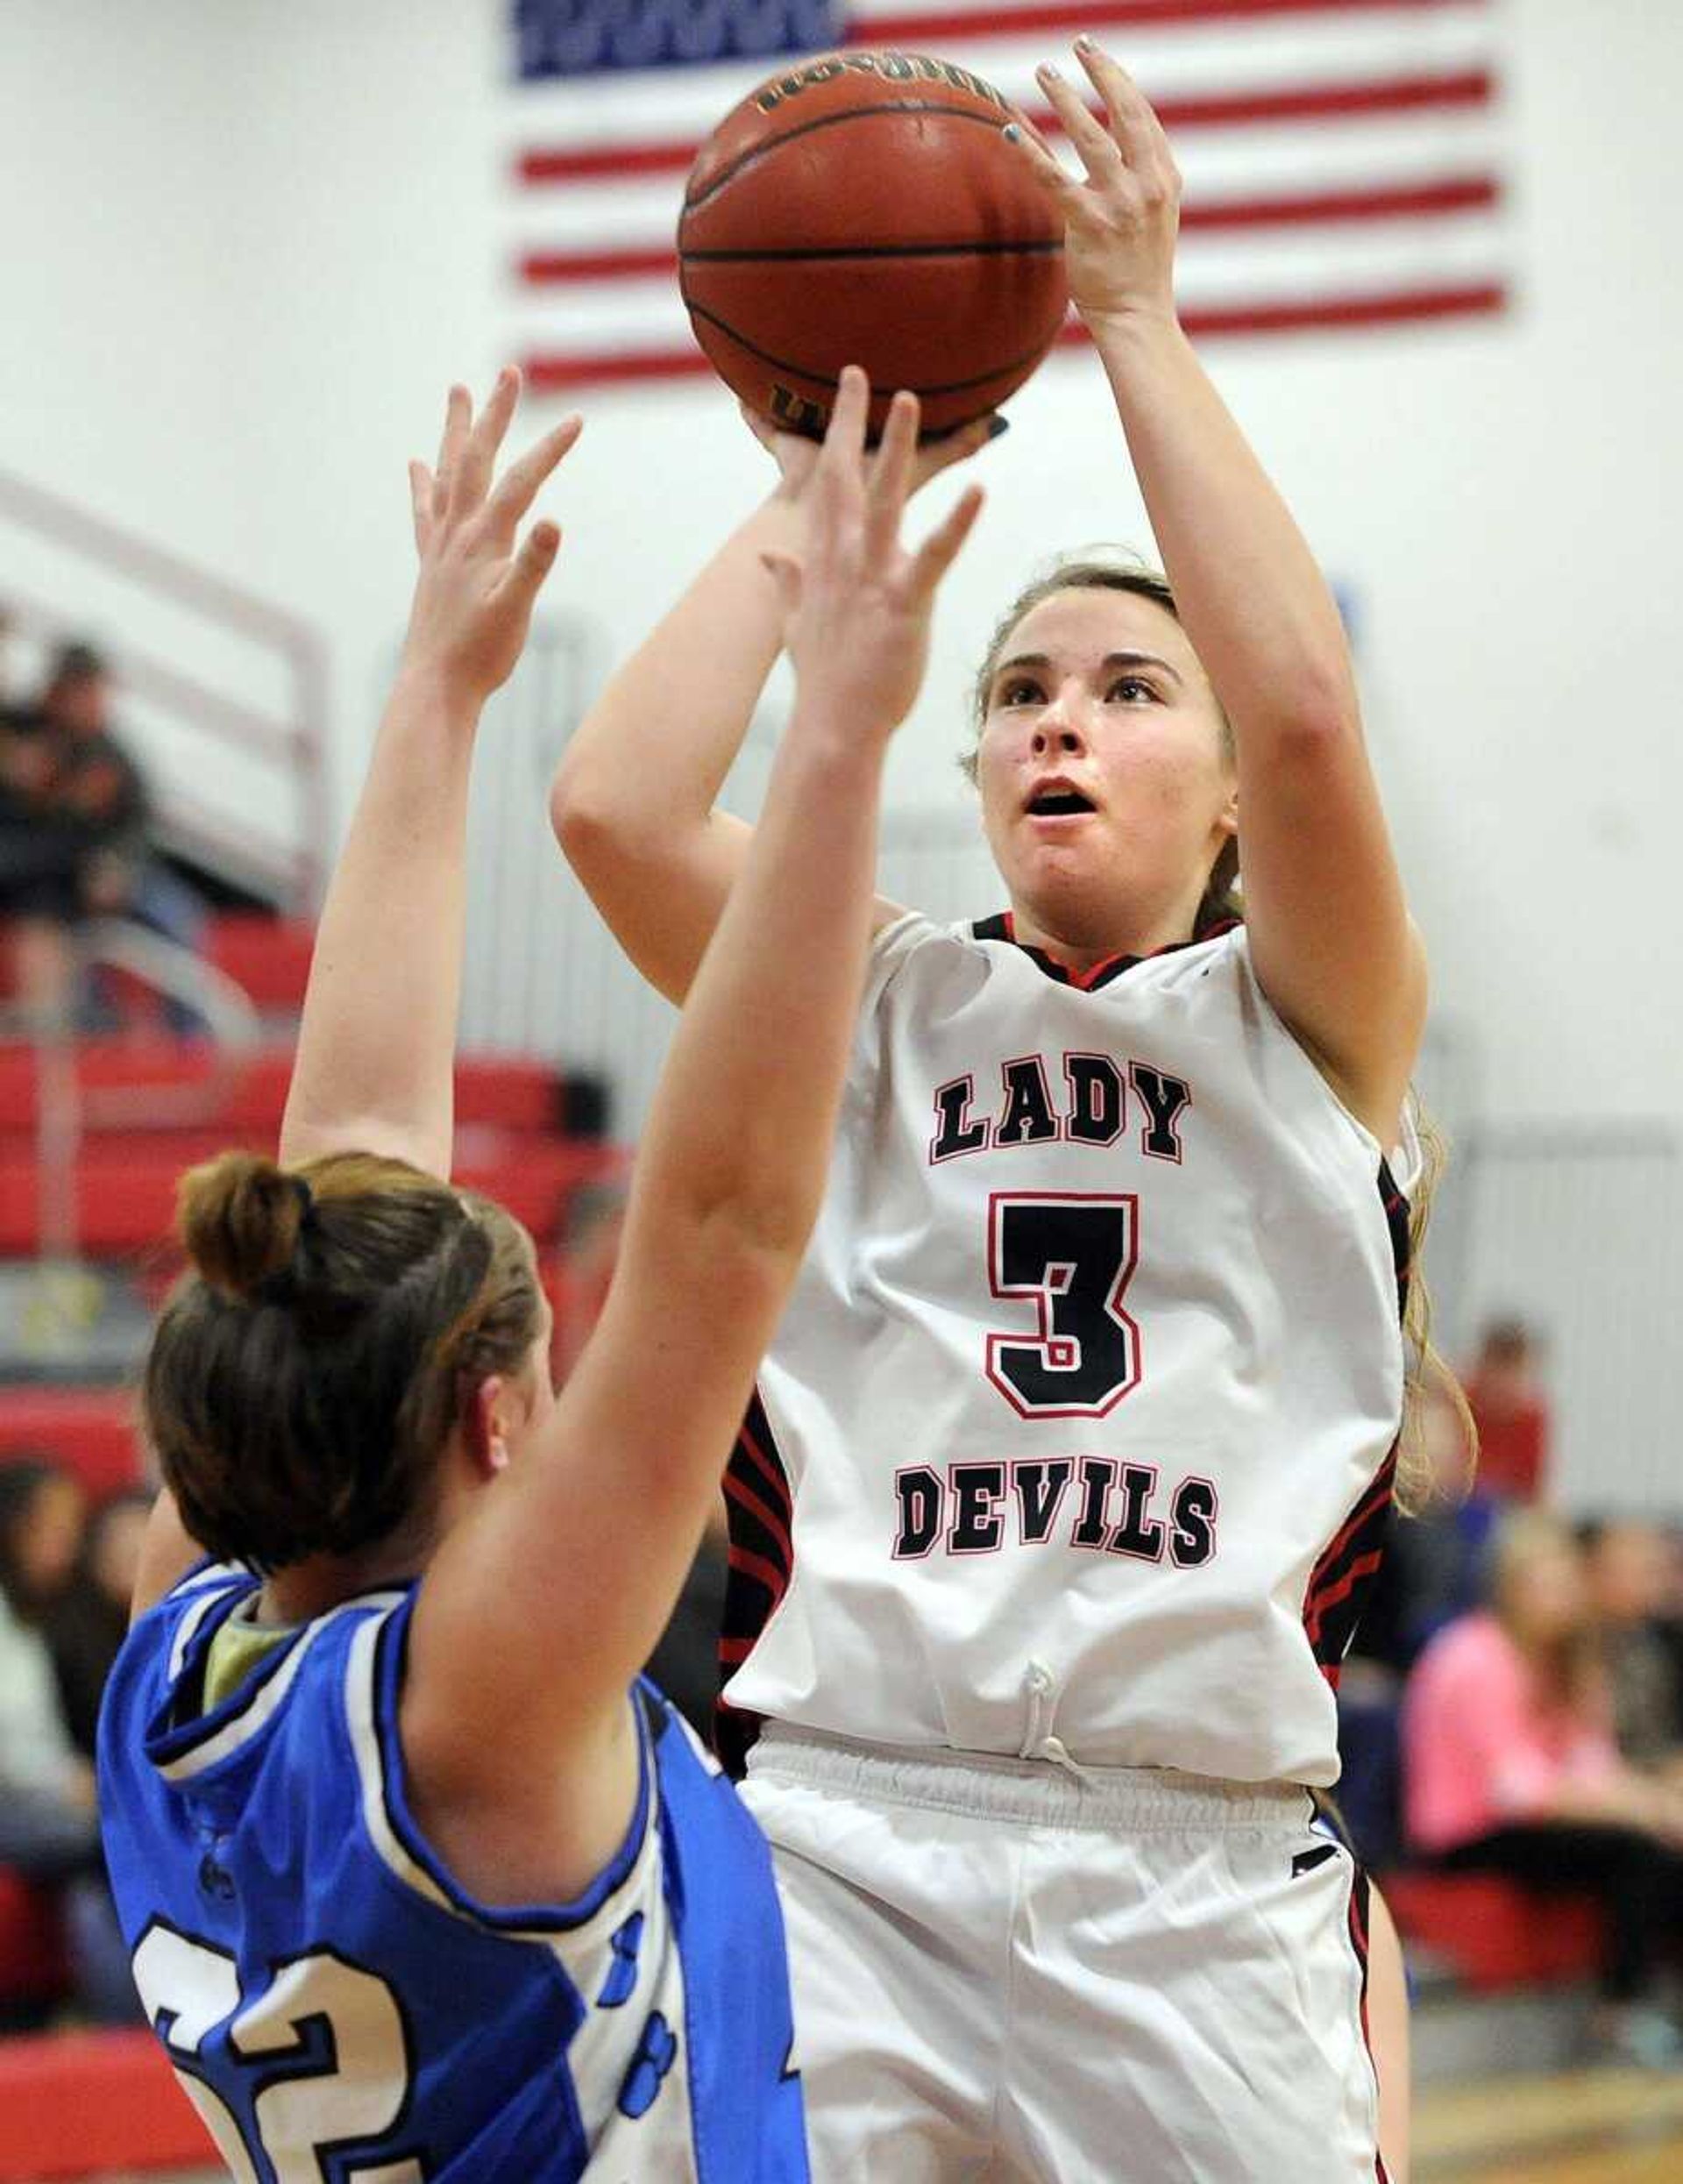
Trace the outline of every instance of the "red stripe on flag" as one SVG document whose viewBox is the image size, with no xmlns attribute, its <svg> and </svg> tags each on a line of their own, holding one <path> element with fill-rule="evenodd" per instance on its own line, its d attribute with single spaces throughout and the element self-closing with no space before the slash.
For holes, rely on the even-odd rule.
<svg viewBox="0 0 1683 2184">
<path fill-rule="evenodd" d="M 1044 32 L 1055 36 L 1095 27 L 1131 30 L 1203 22 L 1239 22 L 1284 15 L 1305 16 L 1348 15 L 1368 11 L 1422 12 L 1468 4 L 1470 0 L 1026 0 L 1027 4 L 952 12 L 916 11 L 863 18 L 849 26 L 842 43 L 852 46 L 905 48 L 939 43 L 961 25 L 965 37 L 1001 36 Z M 1471 0 L 1471 4 L 1483 6 L 1486 0 Z"/>
<path fill-rule="evenodd" d="M 1500 200 L 1500 185 L 1489 176 L 1466 176 L 1408 187 L 1195 203 L 1182 209 L 1182 230 L 1208 231 L 1436 216 L 1491 208 Z M 602 251 L 533 252 L 519 260 L 519 277 L 529 285 L 676 276 L 678 257 L 669 246 Z"/>
<path fill-rule="evenodd" d="M 1165 98 L 1155 106 L 1166 130 L 1261 124 L 1433 109 L 1459 109 L 1486 105 L 1493 99 L 1494 82 L 1489 69 L 1472 68 L 1339 83 L 1287 86 L 1264 90 Z M 529 185 L 687 172 L 699 147 L 699 139 L 569 148 L 536 147 L 519 155 L 515 167 L 517 181 Z M 1033 121 L 1048 135 L 1057 133 L 1050 109 L 1025 109 Z"/>
<path fill-rule="evenodd" d="M 1190 336 L 1203 338 L 1432 322 L 1498 313 L 1507 306 L 1509 292 L 1500 283 L 1371 294 L 1213 306 L 1183 311 L 1181 321 Z M 521 359 L 528 385 L 539 391 L 557 392 L 589 385 L 622 385 L 711 374 L 712 366 L 699 349 L 675 347 L 608 352 L 538 352 Z M 1066 345 L 1086 340 L 1085 330 L 1077 321 L 1064 330 L 1060 340 Z"/>
<path fill-rule="evenodd" d="M 1463 176 L 1410 186 L 1310 193 L 1293 197 L 1195 202 L 1182 206 L 1180 224 L 1182 230 L 1222 230 L 1434 216 L 1494 207 L 1500 199 L 1500 185 L 1492 176 Z"/>
</svg>

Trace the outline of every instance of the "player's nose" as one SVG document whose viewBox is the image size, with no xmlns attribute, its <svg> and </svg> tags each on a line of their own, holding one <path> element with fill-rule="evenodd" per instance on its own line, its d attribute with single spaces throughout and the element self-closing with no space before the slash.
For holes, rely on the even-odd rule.
<svg viewBox="0 0 1683 2184">
<path fill-rule="evenodd" d="M 1080 687 L 1065 682 L 1055 688 L 1036 718 L 1033 729 L 1033 747 L 1036 757 L 1055 752 L 1072 754 L 1085 749 L 1087 739 L 1086 707 Z"/>
</svg>

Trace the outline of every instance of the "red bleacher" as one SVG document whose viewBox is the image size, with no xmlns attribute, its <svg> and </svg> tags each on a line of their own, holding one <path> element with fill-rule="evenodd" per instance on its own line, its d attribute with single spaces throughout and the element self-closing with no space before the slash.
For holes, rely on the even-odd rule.
<svg viewBox="0 0 1683 2184">
<path fill-rule="evenodd" d="M 39 2184 L 108 2173 L 220 2166 L 205 2127 L 182 2090 L 157 2039 L 146 2031 L 67 2033 L 0 2042 L 0 2184 Z"/>
<path fill-rule="evenodd" d="M 1428 1948 L 1471 1988 L 1481 1991 L 1573 1980 L 1590 1976 L 1599 1960 L 1602 1929 L 1596 1904 L 1580 1897 L 1542 1897 L 1495 1875 L 1400 1871 L 1385 1876 L 1382 1890 L 1404 1941 Z"/>
<path fill-rule="evenodd" d="M 280 920 L 260 914 L 223 914 L 209 921 L 205 951 L 215 966 L 238 985 L 259 1012 L 296 1012 L 302 1007 L 314 943 L 314 928 L 306 921 Z"/>
<path fill-rule="evenodd" d="M 98 1500 L 136 1483 L 142 1472 L 134 1428 L 134 1398 L 127 1390 L 107 1387 L 85 1388 L 21 1384 L 0 1389 L 0 1456 L 48 1452 L 75 1472 L 91 1498 Z"/>
</svg>

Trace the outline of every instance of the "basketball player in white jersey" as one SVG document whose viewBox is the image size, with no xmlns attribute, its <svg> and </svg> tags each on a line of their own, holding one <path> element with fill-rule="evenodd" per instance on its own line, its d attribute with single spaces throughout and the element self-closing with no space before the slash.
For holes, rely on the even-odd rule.
<svg viewBox="0 0 1683 2184">
<path fill-rule="evenodd" d="M 1074 180 L 1031 138 L 1021 151 L 1065 213 L 1069 284 L 1108 375 L 1169 581 L 1088 565 L 1030 589 L 1000 623 L 980 677 L 974 774 L 1010 910 L 956 930 L 883 902 L 827 1202 L 728 1481 L 734 1533 L 727 1726 L 752 1748 L 746 1793 L 776 1847 L 792 1950 L 815 2177 L 901 2184 L 960 2177 L 1140 2184 L 1383 2177 L 1367 2024 L 1365 1883 L 1310 1799 L 1338 1775 L 1333 1682 L 1377 1555 L 1392 1490 L 1410 1351 L 1400 1320 L 1420 1157 L 1406 1108 L 1426 983 L 1367 756 L 1340 619 L 1306 545 L 1182 334 L 1171 296 L 1179 180 L 1155 116 L 1118 66 L 1083 42 L 1104 125 L 1053 70 L 1040 77 L 1083 164 Z M 712 808 L 779 644 L 777 558 L 815 550 L 827 520 L 801 491 L 809 458 L 779 442 L 785 480 L 613 682 L 573 740 L 553 798 L 562 843 L 630 957 L 661 991 L 681 998 L 741 865 L 746 830 Z M 1243 839 L 1243 922 L 1227 894 Z"/>
</svg>

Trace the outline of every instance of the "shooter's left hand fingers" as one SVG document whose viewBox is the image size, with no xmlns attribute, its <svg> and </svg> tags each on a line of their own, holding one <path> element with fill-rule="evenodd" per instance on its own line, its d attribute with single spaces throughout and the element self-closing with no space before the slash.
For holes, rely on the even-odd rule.
<svg viewBox="0 0 1683 2184">
<path fill-rule="evenodd" d="M 1153 108 L 1126 70 L 1095 41 L 1082 36 L 1076 40 L 1075 53 L 1105 106 L 1111 136 L 1129 168 L 1145 183 L 1159 177 L 1178 184 L 1179 177 L 1167 137 Z"/>
<path fill-rule="evenodd" d="M 1091 183 L 1102 185 L 1113 181 L 1124 163 L 1120 146 L 1103 124 L 1089 111 L 1072 84 L 1049 62 L 1036 68 L 1037 80 L 1050 102 Z"/>
</svg>

